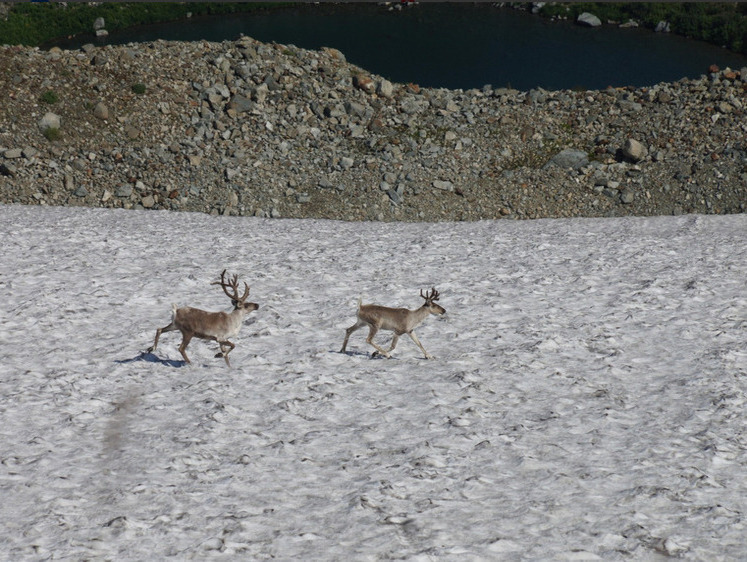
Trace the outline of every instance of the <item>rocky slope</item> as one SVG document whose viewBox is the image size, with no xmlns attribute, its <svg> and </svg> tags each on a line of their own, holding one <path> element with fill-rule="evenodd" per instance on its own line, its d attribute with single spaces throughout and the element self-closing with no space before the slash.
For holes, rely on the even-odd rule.
<svg viewBox="0 0 747 562">
<path fill-rule="evenodd" d="M 623 88 L 600 91 L 518 91 L 490 86 L 470 91 L 419 88 L 416 84 L 393 84 L 347 62 L 337 50 L 308 51 L 291 45 L 263 44 L 245 36 L 234 42 L 163 42 L 49 51 L 13 46 L 0 46 L 0 86 L 6 99 L 0 107 L 0 202 L 161 209 L 279 217 L 320 217 L 351 220 L 471 220 L 502 217 L 520 218 L 746 212 L 747 208 L 747 70 L 710 69 L 700 78 L 636 89 Z"/>
</svg>

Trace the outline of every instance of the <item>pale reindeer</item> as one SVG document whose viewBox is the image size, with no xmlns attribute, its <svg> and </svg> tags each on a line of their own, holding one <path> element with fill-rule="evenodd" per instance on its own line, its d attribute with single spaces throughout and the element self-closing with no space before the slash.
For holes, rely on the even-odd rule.
<svg viewBox="0 0 747 562">
<path fill-rule="evenodd" d="M 221 274 L 221 280 L 210 284 L 221 285 L 225 293 L 231 300 L 234 309 L 231 313 L 221 312 L 209 312 L 190 307 L 177 308 L 177 304 L 173 304 L 172 320 L 170 324 L 157 330 L 154 345 L 148 349 L 149 354 L 157 348 L 160 335 L 164 332 L 179 330 L 182 335 L 182 340 L 179 350 L 186 363 L 191 363 L 186 353 L 186 348 L 193 337 L 206 340 L 217 341 L 220 347 L 220 352 L 215 357 L 224 357 L 226 364 L 230 367 L 228 355 L 235 345 L 227 339 L 236 336 L 239 332 L 246 315 L 259 308 L 258 304 L 250 302 L 245 302 L 249 294 L 250 288 L 244 281 L 245 290 L 242 296 L 238 297 L 238 276 L 234 274 L 228 283 L 225 280 L 226 269 Z"/>
<path fill-rule="evenodd" d="M 372 356 L 380 353 L 386 357 L 390 358 L 390 352 L 394 350 L 401 335 L 407 334 L 423 352 L 426 359 L 433 359 L 424 348 L 413 331 L 418 326 L 430 315 L 443 315 L 447 310 L 435 303 L 439 298 L 439 292 L 432 288 L 430 292 L 424 294 L 420 290 L 420 296 L 426 301 L 421 307 L 415 310 L 403 308 L 392 308 L 371 304 L 362 305 L 359 299 L 357 313 L 358 321 L 346 331 L 341 353 L 345 353 L 350 335 L 357 330 L 365 326 L 369 326 L 369 333 L 366 341 L 376 349 Z M 374 338 L 379 330 L 386 330 L 395 332 L 389 350 L 384 349 L 374 342 Z"/>
</svg>

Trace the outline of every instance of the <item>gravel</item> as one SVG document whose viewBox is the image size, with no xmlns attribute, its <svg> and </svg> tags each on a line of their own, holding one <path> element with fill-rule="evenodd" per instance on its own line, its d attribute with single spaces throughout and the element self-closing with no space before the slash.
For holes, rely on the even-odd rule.
<svg viewBox="0 0 747 562">
<path fill-rule="evenodd" d="M 702 77 L 645 88 L 611 88 L 600 91 L 523 91 L 488 86 L 472 90 L 426 89 L 414 84 L 395 84 L 347 62 L 343 53 L 331 48 L 314 51 L 242 38 L 228 42 L 156 42 L 100 47 L 88 45 L 77 51 L 0 46 L 0 85 L 7 98 L 0 111 L 0 203 L 160 209 L 231 215 L 393 221 L 426 221 L 646 215 L 743 213 L 747 210 L 747 123 L 745 113 L 747 70 L 708 68 Z"/>
</svg>

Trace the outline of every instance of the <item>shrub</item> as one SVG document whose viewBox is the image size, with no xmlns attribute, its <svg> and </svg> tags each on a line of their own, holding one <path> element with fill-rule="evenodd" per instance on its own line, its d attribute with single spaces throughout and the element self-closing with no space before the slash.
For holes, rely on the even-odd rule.
<svg viewBox="0 0 747 562">
<path fill-rule="evenodd" d="M 47 140 L 52 141 L 58 141 L 61 137 L 61 133 L 59 128 L 50 127 L 45 129 L 43 134 Z"/>
<path fill-rule="evenodd" d="M 48 104 L 52 104 L 57 103 L 59 99 L 56 93 L 52 90 L 48 90 L 41 95 L 39 99 L 40 102 Z"/>
<path fill-rule="evenodd" d="M 140 95 L 141 95 L 145 94 L 146 90 L 146 86 L 140 83 L 137 83 L 132 85 L 132 90 L 135 94 Z"/>
</svg>

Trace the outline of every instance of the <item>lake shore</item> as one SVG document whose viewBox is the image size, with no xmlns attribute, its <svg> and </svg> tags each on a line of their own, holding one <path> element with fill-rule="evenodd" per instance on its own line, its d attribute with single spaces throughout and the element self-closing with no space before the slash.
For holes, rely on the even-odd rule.
<svg viewBox="0 0 747 562">
<path fill-rule="evenodd" d="M 47 51 L 15 46 L 0 47 L 0 68 L 10 100 L 0 113 L 0 203 L 160 209 L 274 217 L 420 221 L 643 215 L 741 213 L 747 210 L 747 147 L 744 142 L 744 109 L 747 69 L 705 69 L 703 77 L 644 88 L 624 88 L 589 91 L 525 91 L 488 87 L 468 91 L 421 88 L 414 84 L 395 84 L 348 63 L 343 53 L 332 49 L 314 51 L 246 38 L 223 42 L 164 42 Z"/>
</svg>

